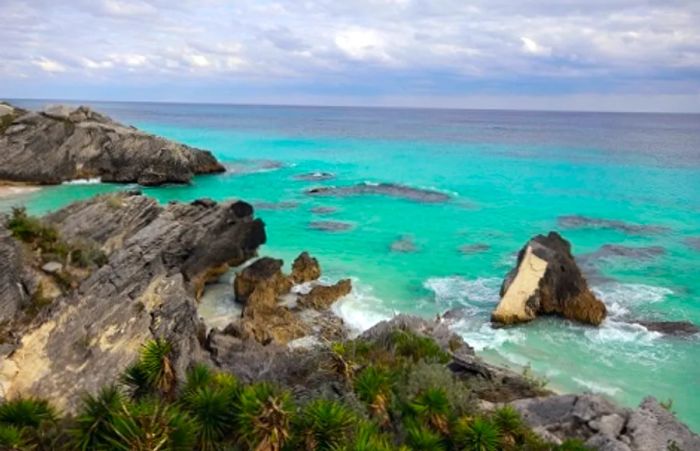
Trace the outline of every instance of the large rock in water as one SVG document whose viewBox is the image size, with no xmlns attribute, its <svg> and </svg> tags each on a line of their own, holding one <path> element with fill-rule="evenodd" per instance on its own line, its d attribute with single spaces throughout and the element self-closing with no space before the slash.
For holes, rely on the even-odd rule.
<svg viewBox="0 0 700 451">
<path fill-rule="evenodd" d="M 100 177 L 104 182 L 135 183 L 146 185 L 158 185 L 166 183 L 188 183 L 195 174 L 217 173 L 225 170 L 210 153 L 145 133 L 117 122 L 86 107 L 73 108 L 62 106 L 49 108 L 39 113 L 14 109 L 10 124 L 0 128 L 0 180 L 41 184 L 57 184 L 69 180 Z"/>
<path fill-rule="evenodd" d="M 12 349 L 0 356 L 0 397 L 35 396 L 50 399 L 60 408 L 72 413 L 84 391 L 95 393 L 101 386 L 114 382 L 125 368 L 135 360 L 141 343 L 156 337 L 166 338 L 174 345 L 173 360 L 177 375 L 183 375 L 191 360 L 201 358 L 204 327 L 198 318 L 194 283 L 212 268 L 226 264 L 237 265 L 255 255 L 257 247 L 265 241 L 264 223 L 252 217 L 252 208 L 241 201 L 218 204 L 213 202 L 171 203 L 163 207 L 154 200 L 140 195 L 118 194 L 99 197 L 72 205 L 46 218 L 65 234 L 75 238 L 102 243 L 108 262 L 88 276 L 77 289 L 54 301 L 52 305 L 41 312 L 29 329 Z"/>
<path fill-rule="evenodd" d="M 606 316 L 606 307 L 590 290 L 571 253 L 571 244 L 555 232 L 550 232 L 547 236 L 539 235 L 530 240 L 519 253 L 516 267 L 507 275 L 501 288 L 501 300 L 492 314 L 492 320 L 497 323 L 511 324 L 533 320 L 539 314 L 557 314 L 569 319 L 598 326 Z"/>
</svg>

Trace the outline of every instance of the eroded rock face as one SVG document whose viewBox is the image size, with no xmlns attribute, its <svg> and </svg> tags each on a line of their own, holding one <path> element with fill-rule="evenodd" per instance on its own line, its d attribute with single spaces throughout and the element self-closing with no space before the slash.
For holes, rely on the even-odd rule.
<svg viewBox="0 0 700 451">
<path fill-rule="evenodd" d="M 209 152 L 194 148 L 145 133 L 117 122 L 86 107 L 75 108 L 60 106 L 49 108 L 41 112 L 32 112 L 13 117 L 11 125 L 0 132 L 0 180 L 45 184 L 57 184 L 65 181 L 84 178 L 101 178 L 104 182 L 135 183 L 146 185 L 158 185 L 166 183 L 188 183 L 195 174 L 217 173 L 225 170 Z"/>
<path fill-rule="evenodd" d="M 326 310 L 335 302 L 342 297 L 350 293 L 352 289 L 351 279 L 344 279 L 331 286 L 318 285 L 313 287 L 309 293 L 302 295 L 299 299 L 299 304 L 304 307 L 313 308 L 317 310 Z"/>
<path fill-rule="evenodd" d="M 12 319 L 23 304 L 28 301 L 29 295 L 23 284 L 23 272 L 21 254 L 21 250 L 18 243 L 13 238 L 10 231 L 5 228 L 4 221 L 0 220 L 0 324 L 4 323 Z"/>
<path fill-rule="evenodd" d="M 115 381 L 126 366 L 133 362 L 142 343 L 157 336 L 168 339 L 174 346 L 173 360 L 177 374 L 184 375 L 187 366 L 194 359 L 203 359 L 200 343 L 204 338 L 203 326 L 198 319 L 194 282 L 203 272 L 223 264 L 236 264 L 253 256 L 265 239 L 263 223 L 249 215 L 241 216 L 236 213 L 253 211 L 240 203 L 204 204 L 171 203 L 163 207 L 152 200 L 139 195 L 117 194 L 74 204 L 48 218 L 60 230 L 74 229 L 72 233 L 86 240 L 104 240 L 108 262 L 83 280 L 77 289 L 56 300 L 49 309 L 42 312 L 12 351 L 0 357 L 0 397 L 37 396 L 50 399 L 60 408 L 70 412 L 74 410 L 83 391 L 94 392 L 102 386 Z M 102 215 L 108 215 L 126 228 L 102 229 L 110 221 Z"/>
<path fill-rule="evenodd" d="M 253 300 L 252 304 L 260 303 L 266 297 L 265 304 L 274 304 L 277 297 L 290 291 L 292 286 L 291 282 L 281 271 L 283 264 L 283 260 L 267 257 L 262 257 L 251 264 L 237 274 L 234 280 L 234 291 L 237 302 L 245 305 L 249 303 L 251 296 L 256 292 L 256 296 Z"/>
<path fill-rule="evenodd" d="M 596 298 L 590 290 L 573 257 L 570 244 L 555 232 L 550 232 L 547 236 L 539 235 L 529 241 L 519 253 L 517 266 L 506 277 L 501 289 L 501 301 L 492 314 L 492 320 L 497 323 L 508 324 L 530 321 L 540 314 L 557 314 L 569 319 L 598 326 L 606 316 L 606 308 L 602 301 Z"/>
<path fill-rule="evenodd" d="M 561 441 L 567 437 L 580 437 L 593 449 L 622 451 L 626 450 L 645 451 L 667 450 L 674 442 L 679 449 L 700 449 L 700 437 L 693 433 L 653 398 L 646 398 L 638 408 L 633 410 L 621 408 L 599 396 L 587 394 L 588 395 L 559 395 L 519 400 L 511 403 L 522 415 L 525 422 L 542 436 Z"/>
<path fill-rule="evenodd" d="M 294 261 L 292 265 L 291 277 L 295 284 L 299 284 L 317 280 L 321 275 L 321 269 L 317 259 L 312 257 L 306 252 L 302 252 Z"/>
</svg>

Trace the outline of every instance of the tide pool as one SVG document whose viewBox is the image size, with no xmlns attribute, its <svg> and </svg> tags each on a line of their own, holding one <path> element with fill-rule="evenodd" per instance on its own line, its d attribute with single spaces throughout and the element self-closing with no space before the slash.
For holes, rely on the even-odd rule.
<svg viewBox="0 0 700 451">
<path fill-rule="evenodd" d="M 449 309 L 461 308 L 461 317 L 453 326 L 485 359 L 516 368 L 530 365 L 535 373 L 550 380 L 550 387 L 565 391 L 595 391 L 632 407 L 648 394 L 673 402 L 673 410 L 697 432 L 700 422 L 700 338 L 668 338 L 634 324 L 630 320 L 688 320 L 700 325 L 700 250 L 693 244 L 700 235 L 700 116 L 371 109 L 96 103 L 93 107 L 150 132 L 210 150 L 230 169 L 226 174 L 197 177 L 192 185 L 142 189 L 160 201 L 240 198 L 259 206 L 256 213 L 267 223 L 268 241 L 260 253 L 285 259 L 287 264 L 304 249 L 320 259 L 326 278 L 353 277 L 354 292 L 334 307 L 351 325 L 362 329 L 399 311 L 432 317 Z M 608 306 L 609 317 L 599 329 L 550 318 L 509 329 L 491 329 L 489 320 L 503 276 L 513 267 L 517 252 L 531 236 L 557 229 L 570 241 L 595 291 Z M 15 199 L 0 199 L 0 212 L 22 202 L 37 215 L 91 195 L 126 188 L 114 185 L 87 183 L 48 187 Z M 311 196 L 304 191 L 321 186 L 349 186 L 366 183 L 392 183 L 448 194 L 447 202 L 425 203 L 383 195 Z M 628 257 L 596 251 L 609 244 L 634 248 L 654 248 L 650 255 Z M 309 227 L 315 221 L 334 221 L 349 225 L 349 230 L 330 232 Z M 332 172 L 332 180 L 298 180 L 300 173 Z M 413 252 L 391 251 L 397 239 L 414 244 Z M 567 227 L 566 215 L 578 218 L 585 227 Z M 18 105 L 37 108 L 41 102 L 25 102 Z"/>
</svg>

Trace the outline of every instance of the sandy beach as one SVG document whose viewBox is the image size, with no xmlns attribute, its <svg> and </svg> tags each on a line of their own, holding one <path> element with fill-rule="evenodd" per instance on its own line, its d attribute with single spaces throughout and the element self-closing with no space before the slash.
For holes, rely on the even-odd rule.
<svg viewBox="0 0 700 451">
<path fill-rule="evenodd" d="M 0 185 L 0 199 L 5 199 L 22 195 L 37 191 L 41 188 L 34 186 L 24 186 L 4 185 Z"/>
</svg>

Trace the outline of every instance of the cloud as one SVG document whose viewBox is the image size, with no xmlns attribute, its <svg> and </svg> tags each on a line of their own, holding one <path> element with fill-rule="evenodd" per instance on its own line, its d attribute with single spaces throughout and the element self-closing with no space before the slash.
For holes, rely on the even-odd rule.
<svg viewBox="0 0 700 451">
<path fill-rule="evenodd" d="M 267 0 L 178 0 L 2 0 L 0 6 L 0 95 L 12 95 L 8 88 L 15 82 L 28 86 L 53 88 L 60 94 L 64 81 L 101 83 L 105 92 L 155 81 L 171 89 L 174 96 L 186 91 L 181 86 L 247 87 L 263 96 L 303 95 L 367 95 L 395 99 L 400 93 L 408 98 L 470 95 L 621 95 L 696 95 L 700 90 L 700 3 L 696 0 L 472 0 L 355 0 L 347 3 L 330 0 Z"/>
</svg>

